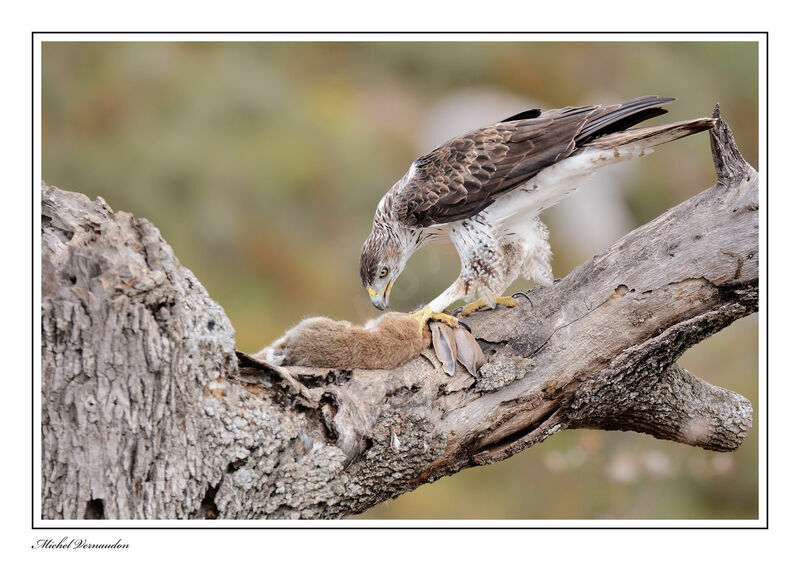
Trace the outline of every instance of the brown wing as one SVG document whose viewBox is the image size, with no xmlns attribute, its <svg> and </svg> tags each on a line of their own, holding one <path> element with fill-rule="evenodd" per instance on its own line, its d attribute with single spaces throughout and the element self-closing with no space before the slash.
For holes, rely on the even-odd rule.
<svg viewBox="0 0 800 561">
<path fill-rule="evenodd" d="M 648 96 L 609 106 L 570 107 L 546 111 L 534 118 L 511 119 L 456 137 L 414 162 L 413 171 L 409 177 L 395 186 L 392 201 L 392 213 L 395 219 L 410 227 L 425 227 L 467 218 L 480 212 L 502 194 L 523 184 L 543 169 L 570 155 L 582 144 L 608 133 L 617 132 L 666 111 L 657 106 L 672 99 Z M 535 110 L 518 115 L 539 115 Z"/>
</svg>

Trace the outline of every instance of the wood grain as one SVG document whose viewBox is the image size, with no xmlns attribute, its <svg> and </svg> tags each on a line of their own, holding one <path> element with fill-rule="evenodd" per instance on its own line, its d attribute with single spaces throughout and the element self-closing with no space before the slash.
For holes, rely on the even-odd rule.
<svg viewBox="0 0 800 561">
<path fill-rule="evenodd" d="M 393 370 L 278 368 L 235 351 L 232 325 L 191 272 L 183 268 L 154 225 L 123 212 L 113 212 L 105 202 L 44 185 L 42 189 L 42 510 L 43 518 L 335 518 L 357 513 L 426 482 L 471 466 L 500 461 L 562 430 L 581 427 L 634 431 L 723 452 L 738 448 L 752 425 L 752 407 L 746 398 L 703 381 L 675 364 L 686 349 L 758 308 L 758 174 L 739 154 L 728 126 L 720 118 L 711 132 L 712 154 L 719 180 L 716 184 L 632 232 L 552 286 L 528 291 L 532 303 L 475 314 L 465 319 L 488 360 L 473 378 L 460 364 L 452 377 L 443 371 L 432 350 Z"/>
</svg>

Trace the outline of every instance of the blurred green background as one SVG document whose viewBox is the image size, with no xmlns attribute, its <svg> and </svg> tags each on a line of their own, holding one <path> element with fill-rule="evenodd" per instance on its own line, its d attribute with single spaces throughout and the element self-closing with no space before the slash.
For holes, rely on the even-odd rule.
<svg viewBox="0 0 800 561">
<path fill-rule="evenodd" d="M 707 116 L 718 101 L 746 159 L 758 169 L 757 44 L 713 42 L 487 42 L 447 42 L 45 43 L 42 48 L 42 96 L 43 180 L 50 184 L 106 199 L 112 208 L 148 218 L 226 311 L 236 330 L 238 349 L 255 352 L 307 315 L 322 315 L 359 322 L 376 315 L 358 280 L 358 258 L 378 200 L 414 159 L 449 137 L 529 108 L 612 102 L 651 93 L 679 98 L 656 123 Z M 740 451 L 718 454 L 631 433 L 568 431 L 499 464 L 462 471 L 370 510 L 362 518 L 540 518 L 544 519 L 657 518 L 756 518 L 758 514 L 757 422 Z M 715 182 L 707 135 L 697 135 L 660 148 L 654 155 L 607 172 L 544 216 L 552 231 L 554 274 L 559 278 L 623 234 Z M 690 350 L 680 363 L 706 380 L 744 394 L 757 407 L 757 319 L 754 314 Z M 437 296 L 458 275 L 458 258 L 448 245 L 419 251 L 393 289 L 393 309 L 408 310 Z"/>
</svg>

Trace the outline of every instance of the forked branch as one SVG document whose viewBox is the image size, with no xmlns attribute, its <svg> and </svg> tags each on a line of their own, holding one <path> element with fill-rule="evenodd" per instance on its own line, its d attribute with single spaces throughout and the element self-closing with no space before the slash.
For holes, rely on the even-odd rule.
<svg viewBox="0 0 800 561">
<path fill-rule="evenodd" d="M 235 351 L 232 325 L 190 272 L 181 266 L 154 226 L 123 212 L 113 213 L 105 203 L 43 185 L 42 292 L 42 513 L 44 518 L 79 518 L 99 513 L 108 518 L 331 518 L 356 513 L 426 482 L 471 466 L 501 460 L 562 430 L 582 427 L 635 431 L 719 451 L 735 450 L 752 425 L 752 407 L 746 398 L 704 382 L 675 364 L 686 349 L 758 308 L 758 173 L 742 159 L 727 125 L 720 119 L 710 135 L 718 183 L 631 233 L 551 287 L 528 291 L 533 305 L 476 314 L 466 320 L 489 360 L 474 377 L 460 368 L 452 378 L 444 373 L 431 351 L 391 371 L 339 370 L 273 366 Z"/>
</svg>

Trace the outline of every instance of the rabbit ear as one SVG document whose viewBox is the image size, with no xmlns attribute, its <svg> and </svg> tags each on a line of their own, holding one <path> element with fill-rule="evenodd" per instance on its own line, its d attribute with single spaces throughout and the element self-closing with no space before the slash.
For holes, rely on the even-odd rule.
<svg viewBox="0 0 800 561">
<path fill-rule="evenodd" d="M 472 376 L 477 377 L 477 372 L 480 367 L 486 363 L 486 358 L 477 342 L 471 334 L 465 329 L 459 326 L 453 330 L 454 337 L 457 349 L 457 359 L 468 371 Z"/>
<path fill-rule="evenodd" d="M 455 373 L 457 352 L 455 340 L 450 327 L 435 321 L 430 323 L 433 346 L 437 357 L 442 364 L 443 369 L 447 374 L 451 376 Z"/>
</svg>

